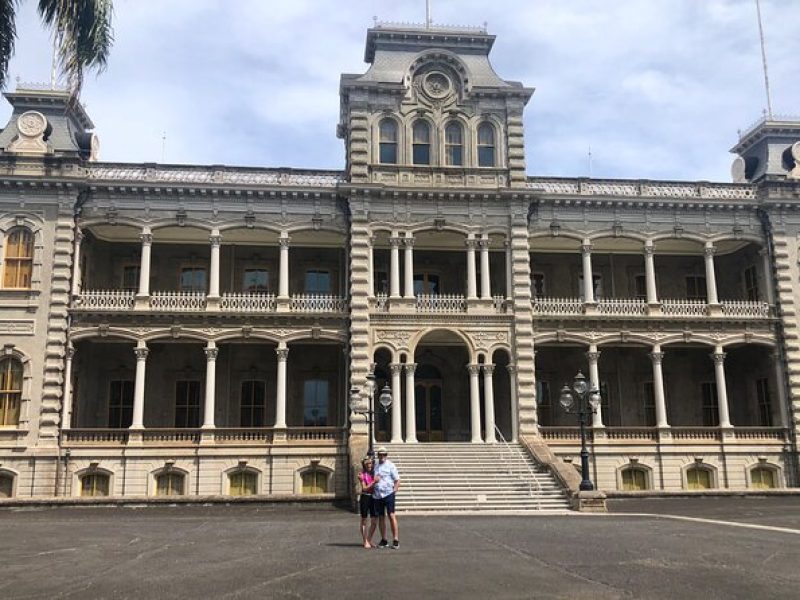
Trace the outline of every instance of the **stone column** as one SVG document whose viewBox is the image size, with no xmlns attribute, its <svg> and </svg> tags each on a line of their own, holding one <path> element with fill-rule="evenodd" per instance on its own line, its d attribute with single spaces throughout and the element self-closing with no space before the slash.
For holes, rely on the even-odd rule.
<svg viewBox="0 0 800 600">
<path fill-rule="evenodd" d="M 483 364 L 484 384 L 484 406 L 485 424 L 484 439 L 486 443 L 496 443 L 494 399 L 493 378 L 494 364 Z"/>
<path fill-rule="evenodd" d="M 653 306 L 658 306 L 659 302 L 657 289 L 655 269 L 654 258 L 655 247 L 652 240 L 645 241 L 644 250 L 646 288 L 646 300 L 648 305 Z"/>
<path fill-rule="evenodd" d="M 715 274 L 714 256 L 715 250 L 713 243 L 707 242 L 704 249 L 707 295 L 707 303 L 712 306 L 715 306 L 719 304 Z"/>
<path fill-rule="evenodd" d="M 211 303 L 218 303 L 220 296 L 220 251 L 221 237 L 218 230 L 214 229 L 209 237 L 210 247 L 209 287 L 207 300 Z"/>
<path fill-rule="evenodd" d="M 81 256 L 81 247 L 84 236 L 82 231 L 80 228 L 76 228 L 73 253 L 72 276 L 71 294 L 73 299 L 78 297 L 80 295 L 82 287 Z"/>
<path fill-rule="evenodd" d="M 404 241 L 405 247 L 404 275 L 405 283 L 405 298 L 413 300 L 415 296 L 414 289 L 414 274 L 413 251 L 414 239 L 412 234 L 407 233 Z"/>
<path fill-rule="evenodd" d="M 287 428 L 286 419 L 287 389 L 286 390 L 287 380 L 287 360 L 289 350 L 285 342 L 280 342 L 276 350 L 277 358 L 277 374 L 276 397 L 276 414 L 274 427 L 277 429 L 283 429 Z"/>
<path fill-rule="evenodd" d="M 202 427 L 204 429 L 213 429 L 215 426 L 215 402 L 216 380 L 216 362 L 218 354 L 218 349 L 214 341 L 209 341 L 204 350 L 207 359 L 206 372 L 205 394 L 204 417 Z"/>
<path fill-rule="evenodd" d="M 595 304 L 593 280 L 593 273 L 591 257 L 592 247 L 590 240 L 585 239 L 581 245 L 583 278 L 583 287 L 584 303 L 591 305 Z"/>
<path fill-rule="evenodd" d="M 368 267 L 369 271 L 368 276 L 369 293 L 368 294 L 369 298 L 375 298 L 375 279 L 374 256 L 374 247 L 376 240 L 375 236 L 369 236 L 368 257 Z"/>
<path fill-rule="evenodd" d="M 416 418 L 415 395 L 415 370 L 417 365 L 414 363 L 405 363 L 406 407 L 406 443 L 417 443 L 416 430 Z"/>
<path fill-rule="evenodd" d="M 775 304 L 775 297 L 773 286 L 773 279 L 772 264 L 769 252 L 765 249 L 763 249 L 758 252 L 762 258 L 762 268 L 763 274 L 760 282 L 764 287 L 764 295 L 763 297 L 768 304 L 773 305 Z"/>
<path fill-rule="evenodd" d="M 489 241 L 488 237 L 485 233 L 478 242 L 480 247 L 481 269 L 481 298 L 485 300 L 490 300 L 491 298 L 490 274 L 489 251 Z"/>
<path fill-rule="evenodd" d="M 650 355 L 653 367 L 653 378 L 654 398 L 656 417 L 656 426 L 660 429 L 669 427 L 667 416 L 662 364 L 664 354 L 661 350 L 660 345 L 654 345 Z"/>
<path fill-rule="evenodd" d="M 391 421 L 391 443 L 403 443 L 402 432 L 402 411 L 401 388 L 401 372 L 403 367 L 403 363 L 391 363 L 390 367 L 392 383 L 392 392 Z"/>
<path fill-rule="evenodd" d="M 507 364 L 507 370 L 509 375 L 511 410 L 511 440 L 509 441 L 516 443 L 518 440 L 519 430 L 518 419 L 519 421 L 518 408 L 517 381 L 516 365 L 514 364 Z"/>
<path fill-rule="evenodd" d="M 598 365 L 600 353 L 596 345 L 591 343 L 589 350 L 586 354 L 588 360 L 589 370 L 589 379 L 590 389 L 595 388 L 599 390 L 600 386 L 599 372 Z M 603 428 L 602 409 L 599 405 L 592 416 L 592 427 L 597 428 Z"/>
<path fill-rule="evenodd" d="M 399 255 L 399 247 L 402 242 L 402 238 L 399 238 L 395 232 L 389 240 L 390 244 L 390 298 L 400 298 L 400 278 Z"/>
<path fill-rule="evenodd" d="M 137 296 L 137 300 L 143 301 L 146 305 L 150 295 L 150 273 L 151 259 L 152 235 L 149 228 L 145 228 L 140 235 L 141 243 L 141 251 L 139 281 L 139 288 Z"/>
<path fill-rule="evenodd" d="M 71 429 L 72 403 L 72 367 L 75 349 L 72 344 L 68 342 L 65 349 L 64 382 L 62 405 L 62 411 L 61 430 Z"/>
<path fill-rule="evenodd" d="M 776 349 L 772 352 L 772 357 L 775 368 L 775 383 L 777 395 L 776 400 L 780 423 L 780 426 L 785 429 L 789 428 L 790 424 L 789 405 L 786 400 L 786 384 L 783 358 L 780 351 Z M 773 414 L 776 412 L 773 407 Z"/>
<path fill-rule="evenodd" d="M 477 287 L 476 270 L 475 253 L 476 241 L 471 233 L 466 241 L 467 278 L 467 299 L 472 300 L 477 299 Z"/>
<path fill-rule="evenodd" d="M 280 233 L 279 244 L 279 278 L 278 299 L 286 301 L 290 300 L 289 287 L 289 248 L 291 239 L 286 231 Z"/>
<path fill-rule="evenodd" d="M 480 364 L 469 364 L 467 367 L 469 373 L 470 383 L 470 410 L 471 432 L 471 443 L 482 443 L 481 433 L 480 410 L 479 374 L 480 370 Z"/>
<path fill-rule="evenodd" d="M 513 297 L 513 279 L 512 258 L 511 243 L 507 239 L 505 243 L 506 251 L 505 259 L 506 263 L 506 296 L 507 300 L 511 301 Z"/>
<path fill-rule="evenodd" d="M 139 430 L 144 428 L 143 422 L 144 410 L 145 388 L 146 362 L 149 351 L 144 341 L 139 341 L 134 350 L 136 360 L 132 423 L 129 429 L 137 429 Z"/>
<path fill-rule="evenodd" d="M 717 393 L 719 420 L 719 426 L 722 428 L 731 428 L 732 426 L 730 421 L 724 363 L 726 355 L 721 346 L 716 346 L 711 356 L 714 362 Z"/>
</svg>

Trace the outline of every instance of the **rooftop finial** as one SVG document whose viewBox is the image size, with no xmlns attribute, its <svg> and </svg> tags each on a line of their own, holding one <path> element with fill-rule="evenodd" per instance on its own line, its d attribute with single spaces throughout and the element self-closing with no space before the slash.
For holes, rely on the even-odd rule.
<svg viewBox="0 0 800 600">
<path fill-rule="evenodd" d="M 431 2 L 431 1 L 432 0 L 426 0 L 426 27 L 431 29 L 432 25 Z"/>
</svg>

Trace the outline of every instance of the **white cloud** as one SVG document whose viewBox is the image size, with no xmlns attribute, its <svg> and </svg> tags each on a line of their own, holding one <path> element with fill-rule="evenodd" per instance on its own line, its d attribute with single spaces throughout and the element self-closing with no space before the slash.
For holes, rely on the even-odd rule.
<svg viewBox="0 0 800 600">
<path fill-rule="evenodd" d="M 538 88 L 525 115 L 529 172 L 539 175 L 588 175 L 588 145 L 594 153 L 593 176 L 726 180 L 737 129 L 759 117 L 764 101 L 755 10 L 750 0 L 502 0 L 436 0 L 433 14 L 438 23 L 479 24 L 488 21 L 490 31 L 498 36 L 492 60 L 499 75 Z M 162 132 L 167 131 L 166 160 L 170 162 L 341 168 L 344 162 L 343 146 L 334 133 L 338 115 L 338 82 L 341 72 L 364 72 L 363 51 L 366 30 L 375 14 L 384 20 L 420 22 L 424 17 L 424 3 L 381 0 L 116 0 L 116 42 L 106 74 L 88 77 L 83 96 L 102 141 L 104 159 L 126 161 L 161 161 Z M 762 1 L 776 112 L 800 112 L 795 101 L 800 95 L 796 64 L 800 43 L 795 27 L 800 20 L 800 2 Z M 33 0 L 23 2 L 18 30 L 21 36 L 10 73 L 27 81 L 48 79 L 51 46 L 38 24 Z M 8 106 L 0 107 L 0 122 L 8 116 Z"/>
</svg>

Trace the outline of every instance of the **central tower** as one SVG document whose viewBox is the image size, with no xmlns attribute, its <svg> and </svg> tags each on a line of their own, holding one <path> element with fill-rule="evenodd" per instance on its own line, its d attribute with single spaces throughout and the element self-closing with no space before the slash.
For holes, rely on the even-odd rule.
<svg viewBox="0 0 800 600">
<path fill-rule="evenodd" d="M 523 111 L 534 90 L 519 83 L 501 79 L 490 64 L 489 55 L 495 39 L 482 28 L 449 28 L 380 24 L 368 31 L 364 60 L 371 65 L 364 75 L 343 74 L 340 87 L 341 113 L 337 134 L 345 141 L 348 179 L 352 182 L 415 187 L 472 187 L 493 188 L 525 185 Z"/>
</svg>

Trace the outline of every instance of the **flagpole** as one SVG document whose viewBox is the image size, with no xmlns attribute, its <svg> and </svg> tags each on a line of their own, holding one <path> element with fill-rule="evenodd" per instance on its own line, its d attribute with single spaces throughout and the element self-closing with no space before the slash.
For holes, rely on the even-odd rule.
<svg viewBox="0 0 800 600">
<path fill-rule="evenodd" d="M 765 47 L 765 38 L 763 29 L 760 5 L 760 0 L 755 0 L 758 22 L 762 60 L 763 69 L 767 103 L 767 115 L 770 120 L 772 119 L 772 110 L 771 95 L 768 74 L 767 59 Z"/>
</svg>

